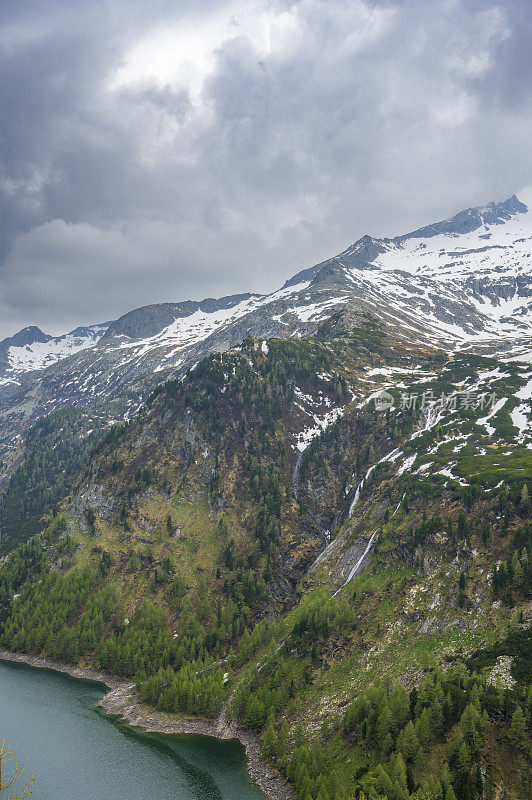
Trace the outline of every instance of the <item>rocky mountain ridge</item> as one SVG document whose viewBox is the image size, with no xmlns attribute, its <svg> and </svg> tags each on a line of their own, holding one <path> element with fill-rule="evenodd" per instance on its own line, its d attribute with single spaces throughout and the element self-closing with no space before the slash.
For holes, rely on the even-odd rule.
<svg viewBox="0 0 532 800">
<path fill-rule="evenodd" d="M 45 333 L 36 326 L 28 326 L 11 337 L 5 339 L 0 342 L 0 388 L 4 385 L 16 385 L 27 372 L 42 371 L 53 364 L 74 354 L 86 348 L 93 347 L 109 328 L 110 322 L 83 327 L 79 327 L 64 335 L 55 337 Z"/>
<path fill-rule="evenodd" d="M 154 305 L 132 311 L 112 323 L 91 326 L 54 339 L 31 327 L 0 344 L 0 457 L 18 445 L 20 433 L 39 418 L 64 405 L 95 406 L 111 419 L 132 418 L 152 389 L 163 380 L 183 374 L 205 354 L 223 351 L 240 343 L 247 336 L 302 337 L 316 331 L 323 322 L 342 309 L 373 316 L 400 341 L 442 348 L 449 352 L 466 351 L 528 360 L 532 351 L 532 307 L 531 268 L 532 216 L 526 205 L 514 196 L 507 201 L 461 212 L 453 218 L 392 239 L 375 239 L 367 235 L 339 255 L 295 275 L 279 290 L 269 295 L 242 294 L 225 298 Z"/>
</svg>

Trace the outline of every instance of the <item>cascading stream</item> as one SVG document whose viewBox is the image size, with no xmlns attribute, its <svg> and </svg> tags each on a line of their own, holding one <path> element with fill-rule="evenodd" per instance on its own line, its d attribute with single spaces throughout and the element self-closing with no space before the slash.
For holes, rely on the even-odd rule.
<svg viewBox="0 0 532 800">
<path fill-rule="evenodd" d="M 354 496 L 349 508 L 348 517 L 352 516 L 354 509 L 360 497 L 361 492 L 370 476 L 379 464 L 395 460 L 401 453 L 401 448 L 395 448 L 368 469 L 356 488 Z M 410 439 L 416 438 L 426 431 L 437 425 L 442 416 L 442 410 L 438 408 L 436 404 L 428 404 L 424 410 L 425 416 L 423 427 L 412 435 Z M 378 528 L 372 535 L 363 553 L 340 588 L 333 594 L 333 598 L 355 577 L 373 546 L 376 538 L 382 528 Z M 332 550 L 340 541 L 336 539 L 327 544 L 326 548 L 320 553 L 310 567 L 309 572 L 315 568 Z M 292 484 L 293 492 L 297 474 L 297 486 L 299 481 L 299 472 L 302 452 L 296 463 L 294 470 Z M 405 496 L 404 493 L 390 518 L 396 515 Z"/>
<path fill-rule="evenodd" d="M 372 548 L 375 539 L 377 535 L 378 531 L 375 531 L 370 538 L 366 547 L 364 551 L 354 566 L 350 571 L 347 578 L 339 589 L 333 594 L 333 598 L 355 577 L 361 566 L 364 560 L 369 553 Z"/>
<path fill-rule="evenodd" d="M 296 500 L 298 499 L 299 483 L 301 465 L 304 451 L 300 451 L 297 457 L 293 472 L 292 477 L 291 487 L 293 496 Z"/>
</svg>

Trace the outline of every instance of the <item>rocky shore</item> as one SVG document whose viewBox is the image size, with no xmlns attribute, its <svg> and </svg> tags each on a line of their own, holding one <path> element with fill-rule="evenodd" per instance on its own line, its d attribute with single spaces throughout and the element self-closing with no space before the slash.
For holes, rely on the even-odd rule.
<svg viewBox="0 0 532 800">
<path fill-rule="evenodd" d="M 229 724 L 223 711 L 216 722 L 202 718 L 172 715 L 154 710 L 141 702 L 134 684 L 123 681 L 110 674 L 87 667 L 79 667 L 51 659 L 38 656 L 11 652 L 0 648 L 0 660 L 25 664 L 33 667 L 58 671 L 78 679 L 94 681 L 107 687 L 108 691 L 98 704 L 107 714 L 148 732 L 171 735 L 188 734 L 204 735 L 222 739 L 239 739 L 246 751 L 248 773 L 252 779 L 271 800 L 292 800 L 294 796 L 290 788 L 281 776 L 263 761 L 260 754 L 260 744 L 256 737 L 247 731 Z"/>
<path fill-rule="evenodd" d="M 101 672 L 92 668 L 80 667 L 62 662 L 49 658 L 45 658 L 35 655 L 13 652 L 0 648 L 0 661 L 4 661 L 22 663 L 36 668 L 47 669 L 64 673 L 78 679 L 88 680 L 103 684 L 110 690 L 114 690 L 127 685 L 118 678 L 109 674 Z"/>
</svg>

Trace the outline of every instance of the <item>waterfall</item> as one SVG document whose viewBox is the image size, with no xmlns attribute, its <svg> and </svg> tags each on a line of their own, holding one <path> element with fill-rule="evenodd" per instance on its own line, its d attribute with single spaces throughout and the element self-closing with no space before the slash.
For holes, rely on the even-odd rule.
<svg viewBox="0 0 532 800">
<path fill-rule="evenodd" d="M 364 551 L 354 566 L 350 571 L 347 578 L 342 585 L 332 596 L 334 598 L 356 575 L 361 567 L 364 560 L 369 553 L 373 545 L 373 543 L 377 535 L 378 531 L 375 531 L 370 538 Z"/>
<path fill-rule="evenodd" d="M 297 497 L 299 486 L 299 481 L 301 465 L 304 451 L 300 451 L 298 454 L 295 466 L 293 472 L 291 486 L 292 492 L 296 500 L 299 498 Z"/>
<path fill-rule="evenodd" d="M 367 472 L 356 488 L 354 497 L 352 502 L 349 508 L 349 518 L 352 514 L 355 506 L 359 499 L 361 491 L 365 484 L 365 483 L 370 476 L 376 465 L 372 465 Z"/>
<path fill-rule="evenodd" d="M 349 508 L 348 516 L 351 517 L 355 507 L 360 497 L 361 491 L 375 468 L 381 463 L 395 460 L 401 452 L 400 448 L 396 448 L 378 461 L 377 463 L 370 467 L 356 488 L 354 496 Z M 442 410 L 435 404 L 431 404 L 426 407 L 425 416 L 424 427 L 412 435 L 411 439 L 418 437 L 425 431 L 429 430 L 435 426 L 441 418 L 442 414 Z M 335 597 L 356 575 L 360 569 L 366 557 L 372 549 L 374 542 L 380 530 L 379 528 L 371 536 L 363 553 L 349 573 L 347 578 L 342 585 L 331 597 Z M 332 546 L 336 542 L 331 542 L 315 561 L 311 568 L 315 567 L 323 558 L 327 554 L 332 550 Z M 396 515 L 405 496 L 404 493 L 392 515 L 392 517 Z M 296 463 L 295 477 L 298 465 Z"/>
<path fill-rule="evenodd" d="M 429 403 L 424 410 L 425 414 L 424 423 L 423 427 L 419 430 L 412 434 L 410 438 L 413 439 L 418 437 L 438 424 L 443 414 L 443 410 L 439 404 L 435 403 Z"/>
<path fill-rule="evenodd" d="M 355 506 L 359 499 L 361 491 L 374 469 L 380 464 L 387 461 L 393 461 L 398 456 L 400 452 L 399 448 L 396 448 L 387 454 L 375 464 L 369 468 L 365 475 L 356 488 L 355 494 L 350 506 L 348 514 L 350 518 Z"/>
</svg>

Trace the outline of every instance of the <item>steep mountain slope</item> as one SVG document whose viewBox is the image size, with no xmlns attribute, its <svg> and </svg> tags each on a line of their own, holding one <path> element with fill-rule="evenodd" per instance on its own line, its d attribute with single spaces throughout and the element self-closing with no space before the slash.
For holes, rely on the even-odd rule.
<svg viewBox="0 0 532 800">
<path fill-rule="evenodd" d="M 66 406 L 39 420 L 29 429 L 19 450 L 10 454 L 13 458 L 10 469 L 3 468 L 10 476 L 5 482 L 0 495 L 0 553 L 7 552 L 42 529 L 57 510 L 59 504 L 68 493 L 89 459 L 95 446 L 102 437 L 107 426 L 106 418 L 94 412 Z"/>
<path fill-rule="evenodd" d="M 513 197 L 396 239 L 362 239 L 338 257 L 298 274 L 275 294 L 146 307 L 113 322 L 95 345 L 24 378 L 3 393 L 6 491 L 12 521 L 25 513 L 21 488 L 29 481 L 28 534 L 42 510 L 47 512 L 44 531 L 11 553 L 0 566 L 0 642 L 8 648 L 93 665 L 136 680 L 131 696 L 116 699 L 117 714 L 142 701 L 170 713 L 200 714 L 217 719 L 220 730 L 237 723 L 259 735 L 264 754 L 288 780 L 299 800 L 525 800 L 530 799 L 532 574 L 532 371 L 529 363 L 531 218 L 526 206 Z M 72 402 L 92 409 L 56 413 L 36 425 L 22 445 L 18 432 L 47 409 Z M 81 444 L 91 435 L 98 439 L 112 414 L 121 419 L 89 453 Z M 71 470 L 63 475 L 55 450 L 67 444 Z M 175 377 L 156 388 L 143 406 L 147 390 L 168 375 Z M 45 475 L 65 491 L 61 504 Z"/>
<path fill-rule="evenodd" d="M 467 800 L 528 797 L 527 764 L 530 716 L 531 539 L 530 366 L 409 344 L 372 318 L 350 313 L 335 314 L 321 325 L 314 338 L 249 340 L 224 354 L 208 356 L 184 377 L 159 388 L 136 419 L 114 428 L 98 448 L 85 475 L 44 534 L 13 554 L 0 570 L 1 641 L 7 647 L 89 664 L 136 678 L 141 696 L 161 710 L 234 718 L 261 737 L 264 753 L 287 777 L 301 800 L 369 797 L 393 800 Z"/>
<path fill-rule="evenodd" d="M 239 343 L 246 335 L 295 337 L 309 335 L 333 312 L 343 307 L 372 314 L 404 341 L 508 357 L 529 358 L 531 349 L 531 268 L 532 214 L 515 196 L 504 202 L 465 211 L 448 220 L 393 239 L 363 238 L 339 255 L 293 277 L 282 289 L 267 296 L 245 294 L 214 300 L 149 306 L 130 312 L 109 326 L 98 326 L 57 339 L 41 341 L 38 334 L 34 343 L 0 345 L 4 365 L 0 388 L 0 447 L 6 450 L 16 442 L 16 435 L 35 419 L 65 404 L 106 406 L 110 416 L 131 418 L 154 386 L 168 377 L 180 375 L 206 353 L 222 351 Z"/>
</svg>

